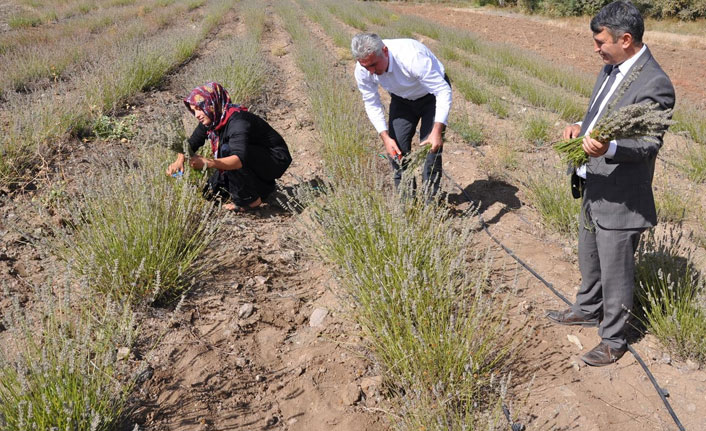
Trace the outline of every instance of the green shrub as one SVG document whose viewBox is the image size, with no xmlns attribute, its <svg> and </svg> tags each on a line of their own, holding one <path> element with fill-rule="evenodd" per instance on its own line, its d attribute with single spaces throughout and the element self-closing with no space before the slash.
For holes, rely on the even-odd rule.
<svg viewBox="0 0 706 431">
<path fill-rule="evenodd" d="M 652 333 L 674 354 L 682 358 L 692 359 L 706 364 L 706 299 L 703 279 L 693 264 L 694 250 L 684 245 L 682 235 L 673 230 L 658 234 L 652 229 L 643 239 L 638 250 L 635 269 L 637 284 L 634 313 L 645 326 Z"/>
<path fill-rule="evenodd" d="M 706 145 L 706 115 L 704 115 L 703 110 L 691 107 L 681 108 L 675 111 L 673 118 L 676 122 L 670 129 L 673 132 L 682 132 L 698 144 Z"/>
<path fill-rule="evenodd" d="M 691 211 L 697 204 L 693 198 L 685 190 L 679 189 L 669 184 L 659 186 L 655 187 L 655 200 L 658 218 L 660 222 L 680 223 L 686 220 Z"/>
<path fill-rule="evenodd" d="M 542 145 L 548 142 L 549 130 L 551 125 L 548 119 L 544 115 L 536 114 L 526 118 L 523 131 L 524 138 L 535 145 Z"/>
<path fill-rule="evenodd" d="M 323 199 L 311 202 L 312 217 L 324 235 L 317 236 L 317 249 L 335 266 L 340 283 L 355 304 L 354 311 L 373 352 L 386 370 L 390 387 L 400 395 L 403 429 L 463 430 L 480 423 L 478 409 L 493 410 L 499 395 L 491 382 L 491 375 L 504 369 L 510 348 L 518 341 L 501 320 L 506 308 L 498 297 L 486 292 L 487 274 L 480 264 L 469 269 L 468 247 L 473 239 L 470 224 L 459 230 L 449 212 L 434 205 L 426 205 L 423 199 L 391 199 L 379 190 L 338 185 L 328 188 Z"/>
<path fill-rule="evenodd" d="M 189 0 L 187 4 L 187 11 L 191 11 L 196 9 L 204 5 L 205 4 L 205 0 Z"/>
<path fill-rule="evenodd" d="M 205 273 L 205 262 L 198 260 L 215 236 L 219 223 L 214 217 L 214 206 L 201 198 L 200 187 L 188 181 L 167 177 L 164 173 L 165 166 L 153 155 L 146 155 L 134 162 L 111 160 L 109 164 L 87 179 L 72 201 L 70 230 L 60 233 L 56 249 L 59 256 L 73 264 L 73 269 L 79 275 L 87 278 L 93 288 L 114 298 L 133 298 L 138 301 L 168 300 L 174 298 L 190 287 L 194 280 Z M 151 148 L 150 153 L 164 153 Z"/>
<path fill-rule="evenodd" d="M 133 316 L 127 304 L 117 304 L 91 292 L 83 291 L 71 296 L 67 285 L 63 298 L 56 298 L 50 286 L 39 288 L 37 305 L 41 310 L 34 320 L 27 317 L 27 310 L 15 309 L 10 327 L 11 348 L 4 344 L 0 348 L 0 428 L 6 431 L 50 430 L 54 429 L 82 431 L 106 430 L 113 429 L 124 408 L 131 386 L 127 358 L 118 357 L 118 348 L 131 349 L 134 327 Z"/>
<path fill-rule="evenodd" d="M 38 26 L 42 23 L 42 19 L 40 17 L 32 15 L 14 15 L 9 18 L 7 22 L 11 29 L 17 29 L 29 27 L 34 27 Z"/>
<path fill-rule="evenodd" d="M 130 115 L 120 118 L 111 117 L 106 115 L 101 115 L 94 121 L 92 129 L 95 135 L 100 138 L 111 140 L 130 139 L 134 137 L 136 132 L 135 127 L 137 119 L 136 115 Z"/>
<path fill-rule="evenodd" d="M 568 181 L 568 176 L 557 175 L 555 169 L 540 168 L 526 175 L 527 181 L 525 187 L 529 201 L 538 211 L 545 227 L 551 230 L 567 236 L 575 237 L 578 233 L 579 214 L 582 200 L 573 198 L 570 193 Z"/>
<path fill-rule="evenodd" d="M 471 121 L 470 118 L 465 119 L 461 118 L 452 118 L 448 126 L 461 136 L 465 142 L 474 147 L 485 143 L 486 137 L 481 123 Z"/>
<path fill-rule="evenodd" d="M 687 174 L 688 178 L 695 182 L 700 183 L 706 181 L 706 145 L 700 144 L 694 144 L 686 151 L 684 163 L 679 165 L 680 169 Z"/>
</svg>

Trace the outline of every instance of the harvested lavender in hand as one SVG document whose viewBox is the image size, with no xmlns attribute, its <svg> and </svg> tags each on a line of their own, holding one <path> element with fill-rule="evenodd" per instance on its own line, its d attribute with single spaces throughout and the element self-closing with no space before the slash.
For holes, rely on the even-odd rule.
<svg viewBox="0 0 706 431">
<path fill-rule="evenodd" d="M 649 136 L 656 137 L 661 136 L 674 121 L 670 120 L 674 110 L 658 110 L 658 103 L 640 103 L 629 105 L 612 112 L 600 119 L 594 128 L 588 135 L 592 138 L 603 143 L 615 140 Z M 588 162 L 588 156 L 584 151 L 582 147 L 583 136 L 554 144 L 554 148 L 574 169 Z"/>
</svg>

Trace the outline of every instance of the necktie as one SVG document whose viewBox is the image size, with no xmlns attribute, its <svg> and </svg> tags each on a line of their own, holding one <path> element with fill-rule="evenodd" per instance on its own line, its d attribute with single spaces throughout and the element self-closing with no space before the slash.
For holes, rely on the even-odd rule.
<svg viewBox="0 0 706 431">
<path fill-rule="evenodd" d="M 619 70 L 618 66 L 613 66 L 608 78 L 600 94 L 598 95 L 582 123 L 580 135 L 581 136 L 585 134 L 587 129 L 598 113 L 600 107 L 604 99 L 610 90 L 614 83 L 618 74 Z"/>
</svg>

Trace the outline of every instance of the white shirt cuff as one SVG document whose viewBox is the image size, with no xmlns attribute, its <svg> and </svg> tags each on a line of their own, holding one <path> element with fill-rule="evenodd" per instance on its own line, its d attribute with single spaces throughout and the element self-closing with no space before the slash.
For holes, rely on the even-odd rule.
<svg viewBox="0 0 706 431">
<path fill-rule="evenodd" d="M 617 149 L 617 141 L 613 140 L 609 142 L 609 147 L 608 149 L 604 155 L 605 158 L 611 159 L 615 156 Z"/>
</svg>

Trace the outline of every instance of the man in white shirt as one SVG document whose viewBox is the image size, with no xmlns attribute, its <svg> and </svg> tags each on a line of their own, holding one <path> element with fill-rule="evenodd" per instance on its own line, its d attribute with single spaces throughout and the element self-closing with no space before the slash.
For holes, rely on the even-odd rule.
<svg viewBox="0 0 706 431">
<path fill-rule="evenodd" d="M 592 366 L 610 365 L 622 357 L 627 349 L 626 328 L 633 306 L 635 252 L 642 231 L 655 225 L 657 221 L 652 185 L 656 158 L 663 142 L 661 136 L 655 139 L 643 137 L 600 143 L 588 134 L 608 109 L 616 110 L 635 103 L 654 103 L 662 110 L 673 108 L 675 101 L 674 89 L 669 79 L 642 41 L 644 29 L 643 19 L 635 6 L 626 1 L 616 1 L 603 7 L 591 22 L 595 52 L 600 55 L 605 65 L 600 72 L 583 122 L 567 126 L 563 134 L 565 139 L 583 136 L 583 149 L 590 156 L 587 164 L 579 168 L 572 176 L 572 189 L 574 196 L 583 198 L 580 216 L 578 251 L 582 281 L 573 307 L 563 310 L 551 310 L 546 314 L 550 320 L 563 325 L 598 326 L 599 344 L 583 356 L 582 360 Z"/>
<path fill-rule="evenodd" d="M 402 157 L 411 151 L 411 144 L 417 125 L 421 119 L 420 135 L 422 144 L 431 143 L 431 149 L 424 166 L 422 175 L 426 192 L 434 196 L 438 192 L 441 176 L 442 162 L 443 132 L 447 123 L 452 97 L 451 88 L 442 64 L 426 46 L 414 39 L 381 39 L 377 34 L 362 33 L 353 37 L 351 45 L 353 56 L 356 60 L 355 77 L 364 102 L 367 115 L 381 138 L 394 170 L 395 186 L 399 185 L 405 165 L 401 163 Z M 386 123 L 378 89 L 378 84 L 391 94 L 389 118 L 389 128 Z"/>
</svg>

